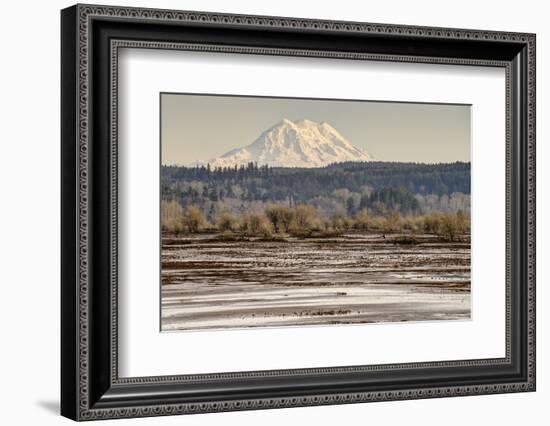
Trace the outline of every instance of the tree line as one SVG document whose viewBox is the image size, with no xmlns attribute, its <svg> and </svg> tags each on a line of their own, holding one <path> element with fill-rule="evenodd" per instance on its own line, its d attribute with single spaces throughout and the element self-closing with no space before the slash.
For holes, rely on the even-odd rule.
<svg viewBox="0 0 550 426">
<path fill-rule="evenodd" d="M 455 213 L 434 213 L 426 215 L 409 215 L 405 216 L 394 210 L 383 215 L 377 214 L 370 210 L 364 209 L 357 212 L 352 216 L 342 214 L 328 218 L 324 217 L 311 205 L 301 204 L 291 207 L 285 204 L 268 204 L 263 211 L 248 212 L 238 216 L 228 211 L 220 211 L 212 221 L 207 220 L 201 209 L 193 205 L 184 208 L 175 200 L 168 201 L 163 200 L 161 204 L 161 224 L 163 232 L 178 234 L 205 232 L 219 232 L 227 239 L 232 239 L 238 236 L 257 237 L 270 240 L 275 238 L 284 239 L 286 235 L 298 237 L 324 237 L 333 236 L 352 231 L 392 233 L 398 232 L 411 234 L 422 233 L 434 234 L 444 240 L 453 241 L 459 236 L 470 233 L 470 216 L 460 210 Z"/>
<path fill-rule="evenodd" d="M 455 193 L 470 194 L 470 163 L 461 162 L 438 164 L 371 162 L 340 163 L 320 168 L 274 168 L 250 163 L 246 166 L 223 167 L 211 168 L 210 165 L 193 167 L 161 166 L 161 184 L 164 199 L 177 199 L 186 198 L 193 203 L 202 197 L 214 202 L 228 198 L 239 198 L 245 201 L 254 201 L 271 202 L 287 201 L 291 204 L 305 203 L 316 197 L 330 196 L 333 191 L 346 187 L 350 192 L 361 193 L 366 186 L 372 191 L 379 191 L 385 188 L 404 188 L 412 194 L 434 194 L 440 196 Z M 203 183 L 199 191 L 196 186 L 189 184 L 195 182 Z"/>
</svg>

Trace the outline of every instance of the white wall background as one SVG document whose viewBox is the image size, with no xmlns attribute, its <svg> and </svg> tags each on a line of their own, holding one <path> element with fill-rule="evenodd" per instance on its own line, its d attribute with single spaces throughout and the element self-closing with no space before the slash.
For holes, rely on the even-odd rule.
<svg viewBox="0 0 550 426">
<path fill-rule="evenodd" d="M 0 279 L 0 416 L 3 424 L 69 424 L 68 420 L 58 416 L 59 392 L 59 185 L 59 10 L 72 4 L 66 1 L 54 0 L 46 2 L 28 1 L 2 4 L 0 86 Z M 487 1 L 463 0 L 459 2 L 389 0 L 384 2 L 280 0 L 269 2 L 245 0 L 209 0 L 113 1 L 104 0 L 102 4 L 122 4 L 135 6 L 318 18 L 450 27 L 537 32 L 538 180 L 538 375 L 538 389 L 536 393 L 397 402 L 215 414 L 148 419 L 120 420 L 118 424 L 124 424 L 253 425 L 307 424 L 324 425 L 355 423 L 424 425 L 460 425 L 479 424 L 483 421 L 501 425 L 515 425 L 528 421 L 544 425 L 550 399 L 550 314 L 550 291 L 545 287 L 550 277 L 549 225 L 544 218 L 550 217 L 550 200 L 544 188 L 550 184 L 550 171 L 544 164 L 550 160 L 550 152 L 546 143 L 550 126 L 545 118 L 550 114 L 548 79 L 550 72 L 550 34 L 544 2 L 535 0 L 513 1 Z"/>
</svg>

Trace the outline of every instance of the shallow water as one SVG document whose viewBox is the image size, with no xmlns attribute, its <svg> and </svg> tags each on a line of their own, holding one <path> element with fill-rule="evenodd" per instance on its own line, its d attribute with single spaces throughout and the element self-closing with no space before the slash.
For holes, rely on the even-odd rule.
<svg viewBox="0 0 550 426">
<path fill-rule="evenodd" d="M 400 245 L 392 242 L 393 236 L 385 237 L 375 234 L 351 234 L 335 238 L 303 239 L 289 239 L 284 242 L 241 241 L 232 242 L 218 241 L 212 234 L 172 237 L 163 236 L 162 265 L 162 331 L 217 328 L 381 322 L 468 319 L 470 315 L 470 241 L 449 243 L 441 242 L 430 236 L 418 236 L 419 245 Z"/>
</svg>

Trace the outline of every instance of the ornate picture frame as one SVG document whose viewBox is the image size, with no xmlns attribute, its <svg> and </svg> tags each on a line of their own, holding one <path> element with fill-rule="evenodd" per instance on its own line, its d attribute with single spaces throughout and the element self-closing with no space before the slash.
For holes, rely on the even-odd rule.
<svg viewBox="0 0 550 426">
<path fill-rule="evenodd" d="M 61 414 L 75 420 L 87 420 L 287 407 L 533 391 L 535 386 L 535 35 L 518 33 L 255 16 L 88 5 L 77 5 L 61 11 L 62 91 L 61 151 L 62 178 L 61 387 Z M 498 67 L 506 70 L 506 198 L 506 332 L 506 355 L 502 358 L 325 367 L 316 368 L 141 377 L 120 377 L 118 350 L 118 210 L 119 193 L 117 172 L 118 58 L 120 48 L 176 50 L 377 61 Z"/>
</svg>

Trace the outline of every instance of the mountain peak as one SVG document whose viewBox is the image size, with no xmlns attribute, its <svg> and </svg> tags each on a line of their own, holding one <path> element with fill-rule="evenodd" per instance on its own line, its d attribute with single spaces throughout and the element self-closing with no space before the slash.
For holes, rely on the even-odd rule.
<svg viewBox="0 0 550 426">
<path fill-rule="evenodd" d="M 215 167 L 228 167 L 255 162 L 261 165 L 267 164 L 273 167 L 322 167 L 334 163 L 350 161 L 370 161 L 372 157 L 367 153 L 362 151 L 354 146 L 332 126 L 326 122 L 317 123 L 308 119 L 292 120 L 285 118 L 262 133 L 253 143 L 242 148 L 236 148 L 211 161 L 210 164 Z"/>
<path fill-rule="evenodd" d="M 319 124 L 315 122 L 307 119 L 301 119 L 294 122 L 294 124 L 298 126 L 316 126 Z"/>
</svg>

